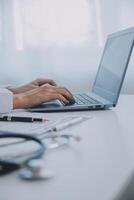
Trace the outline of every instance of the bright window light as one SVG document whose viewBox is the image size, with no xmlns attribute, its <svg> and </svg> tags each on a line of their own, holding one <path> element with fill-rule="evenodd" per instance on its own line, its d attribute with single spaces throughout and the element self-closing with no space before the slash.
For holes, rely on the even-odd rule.
<svg viewBox="0 0 134 200">
<path fill-rule="evenodd" d="M 73 45 L 78 46 L 83 45 L 87 45 L 90 43 L 94 42 L 94 37 L 93 39 L 95 33 L 94 29 L 94 18 L 92 10 L 93 4 L 93 0 L 22 0 L 14 0 L 14 24 L 16 39 L 16 47 L 20 50 L 24 48 L 32 48 L 41 47 L 41 48 L 53 46 L 69 46 Z"/>
</svg>

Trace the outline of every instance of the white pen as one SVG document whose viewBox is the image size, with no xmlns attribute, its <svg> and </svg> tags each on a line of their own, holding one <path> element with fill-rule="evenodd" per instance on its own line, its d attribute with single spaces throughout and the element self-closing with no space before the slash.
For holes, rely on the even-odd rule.
<svg viewBox="0 0 134 200">
<path fill-rule="evenodd" d="M 69 127 L 80 122 L 84 120 L 83 117 L 78 117 L 71 120 L 72 121 L 67 121 L 63 123 L 55 125 L 55 127 L 52 127 L 52 131 L 59 131 Z"/>
</svg>

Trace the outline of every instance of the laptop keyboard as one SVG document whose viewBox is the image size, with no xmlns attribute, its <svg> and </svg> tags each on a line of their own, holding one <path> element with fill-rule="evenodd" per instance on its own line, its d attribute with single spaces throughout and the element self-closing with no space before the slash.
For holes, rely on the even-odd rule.
<svg viewBox="0 0 134 200">
<path fill-rule="evenodd" d="M 85 93 L 81 93 L 83 94 L 75 94 L 73 95 L 75 100 L 75 103 L 78 105 L 93 104 L 99 104 L 101 103 L 96 100 L 92 98 L 88 95 Z"/>
</svg>

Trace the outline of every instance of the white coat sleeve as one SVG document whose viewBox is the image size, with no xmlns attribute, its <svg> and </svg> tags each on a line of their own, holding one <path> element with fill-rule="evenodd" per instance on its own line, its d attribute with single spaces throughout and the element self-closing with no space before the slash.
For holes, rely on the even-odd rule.
<svg viewBox="0 0 134 200">
<path fill-rule="evenodd" d="M 13 108 L 13 93 L 7 89 L 5 88 L 1 88 L 1 85 L 0 87 L 0 114 L 9 113 L 10 113 Z"/>
</svg>

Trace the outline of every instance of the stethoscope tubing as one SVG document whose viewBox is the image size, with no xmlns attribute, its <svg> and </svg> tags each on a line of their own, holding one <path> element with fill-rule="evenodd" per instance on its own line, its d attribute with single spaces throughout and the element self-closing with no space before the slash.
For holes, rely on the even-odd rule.
<svg viewBox="0 0 134 200">
<path fill-rule="evenodd" d="M 39 144 L 40 148 L 32 153 L 32 155 L 31 155 L 21 163 L 19 164 L 18 164 L 15 162 L 9 160 L 5 161 L 0 160 L 0 167 L 4 168 L 2 169 L 4 170 L 0 170 L 0 175 L 3 175 L 10 172 L 15 170 L 18 169 L 26 167 L 30 166 L 29 165 L 29 161 L 33 160 L 34 159 L 38 159 L 42 158 L 48 148 L 46 146 L 44 142 L 42 142 L 42 139 L 50 139 L 63 138 L 67 141 L 61 145 L 61 144 L 56 147 L 58 147 L 62 146 L 66 144 L 69 144 L 69 140 L 71 137 L 75 139 L 77 141 L 79 141 L 80 138 L 78 136 L 74 136 L 70 134 L 57 134 L 46 136 L 43 138 L 37 138 L 36 136 L 32 136 L 27 134 L 23 134 L 11 133 L 0 132 L 0 138 L 19 138 L 24 140 L 22 142 L 30 141 L 34 141 L 34 142 Z M 11 144 L 7 144 L 8 147 Z M 17 141 L 16 143 L 13 144 L 17 144 Z"/>
<path fill-rule="evenodd" d="M 40 149 L 35 152 L 34 153 L 30 158 L 30 160 L 32 159 L 36 159 L 41 158 L 44 154 L 46 150 L 46 146 L 45 145 L 41 140 L 34 136 L 24 134 L 8 133 L 4 133 L 0 132 L 0 138 L 18 138 L 23 139 L 27 141 L 33 141 L 39 144 L 40 145 Z M 29 158 L 25 160 L 25 163 L 29 161 Z"/>
</svg>

